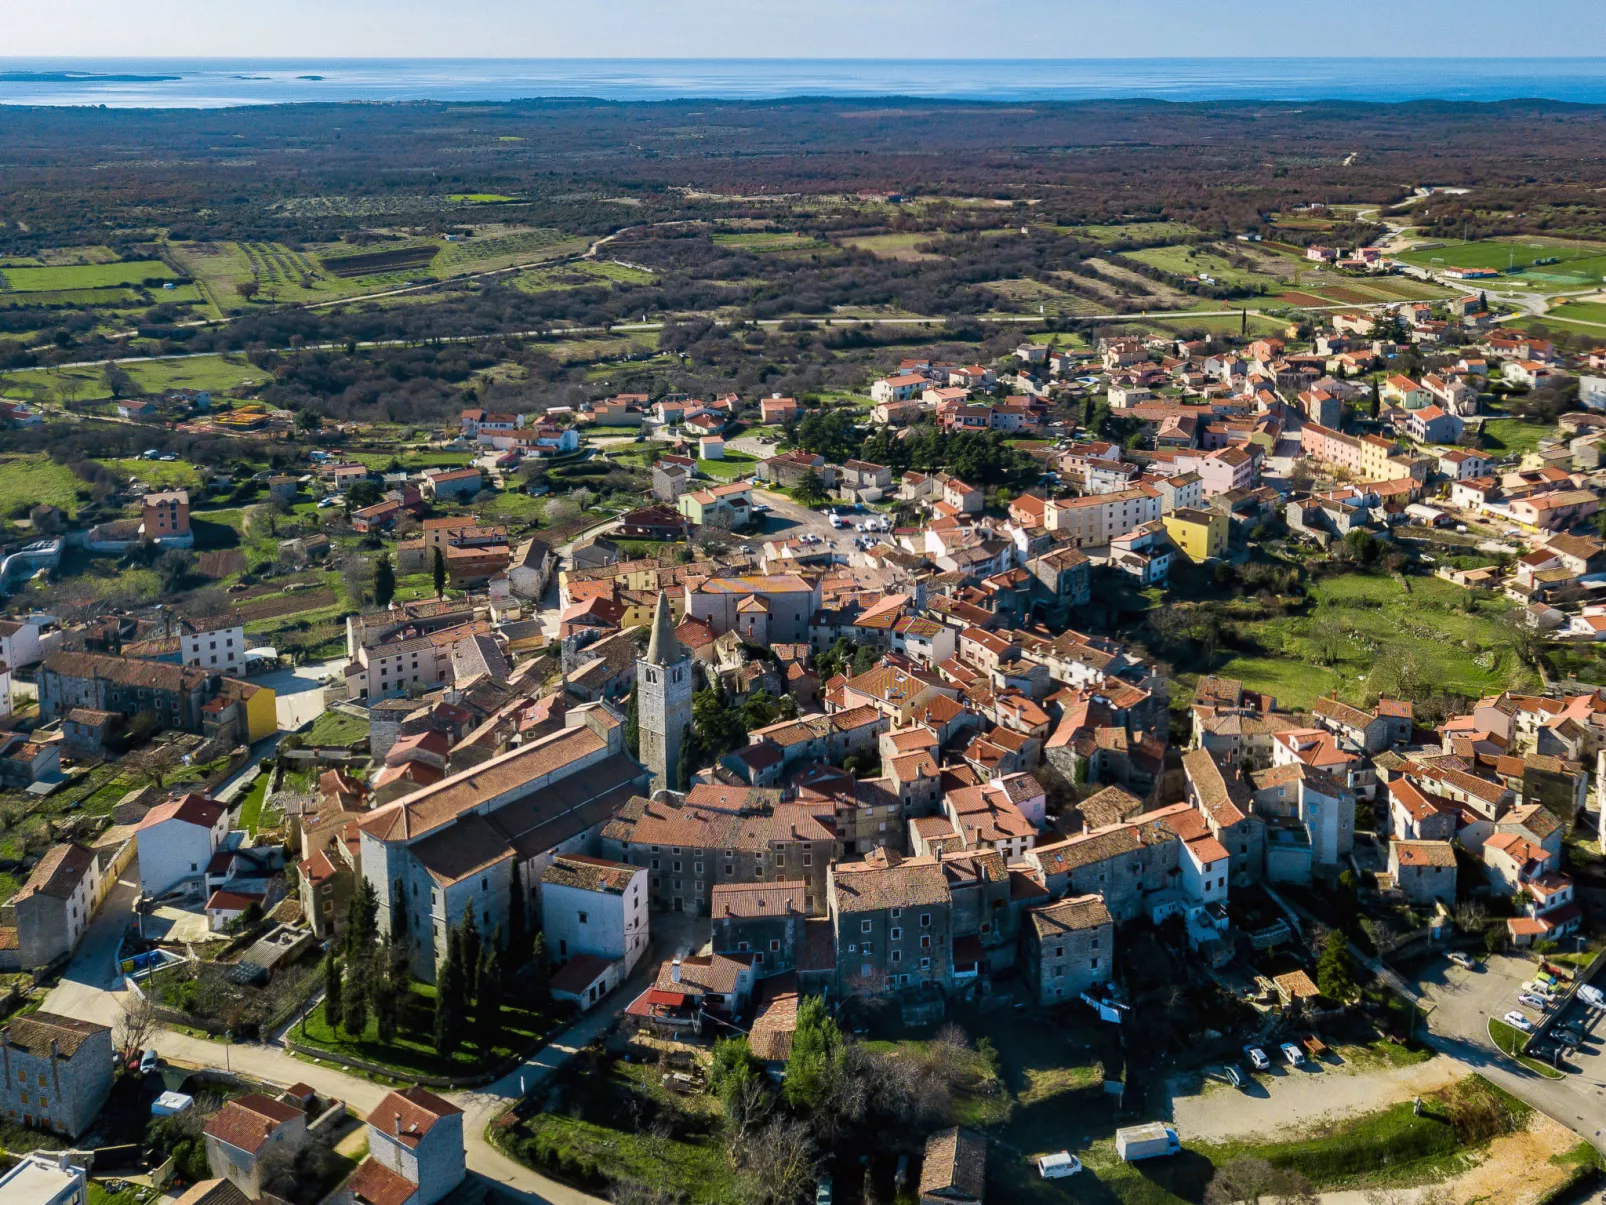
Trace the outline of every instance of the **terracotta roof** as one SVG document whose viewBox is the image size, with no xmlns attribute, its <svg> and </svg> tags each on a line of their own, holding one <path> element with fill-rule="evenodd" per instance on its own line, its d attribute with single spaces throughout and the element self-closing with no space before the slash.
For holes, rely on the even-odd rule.
<svg viewBox="0 0 1606 1205">
<path fill-rule="evenodd" d="M 388 1094 L 368 1116 L 369 1124 L 394 1137 L 407 1147 L 415 1147 L 437 1121 L 444 1117 L 462 1114 L 462 1109 L 420 1086 L 414 1086 Z"/>
<path fill-rule="evenodd" d="M 923 1202 L 927 1197 L 982 1201 L 985 1191 L 987 1142 L 984 1137 L 966 1129 L 957 1127 L 935 1133 L 928 1138 L 921 1169 L 919 1193 Z"/>
<path fill-rule="evenodd" d="M 1083 896 L 1064 899 L 1055 903 L 1031 909 L 1028 914 L 1039 941 L 1047 940 L 1067 932 L 1089 930 L 1114 923 L 1102 896 L 1091 894 Z"/>
<path fill-rule="evenodd" d="M 930 857 L 905 858 L 879 849 L 862 861 L 835 864 L 829 871 L 838 914 L 849 914 L 893 907 L 912 907 L 951 904 L 951 894 L 939 861 Z"/>
<path fill-rule="evenodd" d="M 50 1056 L 53 1042 L 60 1057 L 71 1058 L 86 1040 L 98 1034 L 112 1032 L 104 1025 L 41 1011 L 12 1018 L 2 1031 L 8 1044 L 25 1050 L 37 1057 L 46 1058 Z"/>
<path fill-rule="evenodd" d="M 357 1205 L 403 1205 L 418 1192 L 418 1186 L 370 1156 L 363 1161 L 345 1184 L 344 1190 Z"/>
<path fill-rule="evenodd" d="M 73 843 L 52 846 L 35 866 L 27 881 L 12 899 L 13 904 L 40 895 L 61 899 L 69 898 L 96 863 L 93 851 Z"/>
<path fill-rule="evenodd" d="M 541 883 L 570 887 L 587 891 L 622 894 L 638 870 L 630 865 L 584 855 L 559 854 L 542 874 Z"/>
<path fill-rule="evenodd" d="M 152 807 L 137 827 L 135 831 L 144 831 L 166 821 L 175 819 L 207 829 L 212 828 L 228 809 L 222 804 L 196 793 L 190 793 L 181 798 Z"/>
<path fill-rule="evenodd" d="M 802 880 L 756 884 L 717 884 L 711 888 L 711 916 L 715 920 L 725 917 L 743 918 L 785 916 L 790 914 L 801 915 L 805 913 L 806 883 Z"/>
<path fill-rule="evenodd" d="M 1396 863 L 1402 866 L 1430 866 L 1455 867 L 1454 849 L 1449 841 L 1396 841 L 1391 843 Z"/>
<path fill-rule="evenodd" d="M 279 1126 L 305 1116 L 299 1108 L 259 1093 L 254 1092 L 228 1101 L 204 1127 L 205 1134 L 240 1150 L 254 1155 Z"/>
</svg>

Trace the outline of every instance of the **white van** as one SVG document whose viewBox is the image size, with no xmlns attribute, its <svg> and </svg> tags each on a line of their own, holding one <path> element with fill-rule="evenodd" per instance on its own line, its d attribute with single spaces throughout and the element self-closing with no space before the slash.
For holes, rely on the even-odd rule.
<svg viewBox="0 0 1606 1205">
<path fill-rule="evenodd" d="M 1065 1151 L 1039 1156 L 1037 1162 L 1041 1177 L 1045 1179 L 1063 1178 L 1077 1174 L 1083 1169 L 1079 1159 Z"/>
<path fill-rule="evenodd" d="M 840 529 L 844 526 L 844 522 L 841 516 L 835 512 L 831 512 L 828 517 L 830 525 L 833 529 Z"/>
</svg>

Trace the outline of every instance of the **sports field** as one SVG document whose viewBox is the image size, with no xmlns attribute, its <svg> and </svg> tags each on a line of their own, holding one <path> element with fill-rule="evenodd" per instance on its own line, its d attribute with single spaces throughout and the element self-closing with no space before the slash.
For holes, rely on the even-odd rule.
<svg viewBox="0 0 1606 1205">
<path fill-rule="evenodd" d="M 1456 267 L 1485 269 L 1565 287 L 1576 287 L 1599 282 L 1606 277 L 1606 245 L 1532 236 L 1520 236 L 1515 238 L 1450 244 L 1404 252 L 1401 258 L 1407 262 L 1430 268 Z"/>
</svg>

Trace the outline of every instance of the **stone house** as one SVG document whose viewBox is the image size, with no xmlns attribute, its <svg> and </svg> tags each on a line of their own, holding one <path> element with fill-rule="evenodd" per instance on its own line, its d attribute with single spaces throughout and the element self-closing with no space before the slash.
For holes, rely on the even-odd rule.
<svg viewBox="0 0 1606 1205">
<path fill-rule="evenodd" d="M 715 952 L 731 957 L 750 955 L 759 974 L 768 976 L 794 970 L 804 947 L 807 891 L 805 882 L 799 879 L 763 884 L 721 884 L 712 888 L 712 947 Z"/>
<path fill-rule="evenodd" d="M 1454 849 L 1449 841 L 1413 840 L 1390 840 L 1388 870 L 1397 887 L 1408 901 L 1420 906 L 1430 906 L 1436 900 L 1454 903 L 1457 867 Z"/>
<path fill-rule="evenodd" d="M 947 989 L 952 979 L 952 893 L 937 857 L 906 858 L 890 850 L 877 850 L 859 862 L 841 863 L 829 867 L 828 914 L 832 922 L 837 954 L 837 987 L 843 994 L 876 994 L 928 983 Z"/>
<path fill-rule="evenodd" d="M 1035 989 L 1039 1005 L 1046 1006 L 1072 999 L 1109 978 L 1113 961 L 1114 921 L 1102 897 L 1096 894 L 1072 897 L 1028 911 L 1026 932 L 1026 978 Z"/>
<path fill-rule="evenodd" d="M 115 1060 L 110 1027 L 41 1011 L 13 1017 L 0 1032 L 0 1107 L 8 1121 L 76 1138 L 87 1130 L 106 1101 L 112 1087 Z"/>
<path fill-rule="evenodd" d="M 18 936 L 20 966 L 25 970 L 48 966 L 74 952 L 100 898 L 101 870 L 95 853 L 80 845 L 68 843 L 51 847 L 35 866 L 28 880 L 5 907 L 8 925 L 14 925 Z"/>
<path fill-rule="evenodd" d="M 295 1105 L 253 1091 L 228 1101 L 207 1123 L 203 1132 L 209 1167 L 214 1175 L 230 1180 L 253 1201 L 263 1196 L 267 1156 L 277 1154 L 292 1155 L 307 1138 L 306 1114 Z"/>
</svg>

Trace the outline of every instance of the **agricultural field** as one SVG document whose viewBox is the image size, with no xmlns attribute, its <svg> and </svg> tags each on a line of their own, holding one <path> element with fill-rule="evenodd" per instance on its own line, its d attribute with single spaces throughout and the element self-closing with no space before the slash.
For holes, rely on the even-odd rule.
<svg viewBox="0 0 1606 1205">
<path fill-rule="evenodd" d="M 1104 312 L 1105 307 L 1087 298 L 1065 292 L 1037 280 L 1020 278 L 986 282 L 981 287 L 1010 302 L 1027 306 L 1043 306 L 1046 313 L 1061 315 L 1080 315 Z"/>
<path fill-rule="evenodd" d="M 1481 428 L 1483 449 L 1503 455 L 1524 455 L 1537 449 L 1540 440 L 1554 434 L 1555 428 L 1550 424 L 1528 422 L 1517 418 L 1485 418 Z"/>
<path fill-rule="evenodd" d="M 1606 304 L 1599 301 L 1569 301 L 1549 309 L 1544 317 L 1546 321 L 1553 319 L 1606 325 Z"/>
<path fill-rule="evenodd" d="M 1207 249 L 1182 246 L 1166 246 L 1141 249 L 1124 253 L 1125 257 L 1163 270 L 1186 276 L 1208 275 L 1215 281 L 1231 287 L 1277 289 L 1281 283 L 1277 277 L 1264 272 L 1251 271 L 1236 267 L 1224 256 Z"/>
<path fill-rule="evenodd" d="M 40 267 L 0 265 L 0 289 L 22 293 L 71 290 L 91 290 L 143 284 L 150 280 L 159 288 L 162 281 L 175 279 L 178 274 L 165 263 L 153 260 L 114 263 Z"/>
<path fill-rule="evenodd" d="M 241 386 L 261 383 L 265 375 L 242 356 L 221 354 L 128 362 L 121 365 L 142 391 L 153 394 L 179 388 L 203 390 L 219 393 Z M 77 368 L 42 371 L 18 370 L 0 374 L 0 392 L 35 402 L 60 400 L 67 392 L 76 392 L 76 400 L 86 401 L 109 396 L 102 369 L 93 365 Z"/>
<path fill-rule="evenodd" d="M 1060 226 L 1052 227 L 1056 232 L 1093 240 L 1100 243 L 1139 242 L 1153 244 L 1178 243 L 1198 235 L 1199 231 L 1184 224 L 1167 221 L 1159 222 L 1077 226 L 1066 227 Z"/>
<path fill-rule="evenodd" d="M 515 287 L 526 292 L 543 292 L 595 286 L 613 282 L 636 284 L 652 281 L 652 275 L 643 270 L 612 262 L 583 260 L 520 272 L 511 279 Z"/>
<path fill-rule="evenodd" d="M 1531 671 L 1519 662 L 1502 625 L 1509 605 L 1500 600 L 1480 602 L 1473 611 L 1466 610 L 1466 590 L 1433 577 L 1398 578 L 1354 573 L 1313 582 L 1309 590 L 1313 605 L 1306 614 L 1236 623 L 1239 648 L 1212 672 L 1242 680 L 1248 688 L 1274 695 L 1284 708 L 1307 708 L 1313 699 L 1334 690 L 1345 700 L 1362 704 L 1370 694 L 1397 693 L 1414 685 L 1475 698 L 1533 684 Z"/>
<path fill-rule="evenodd" d="M 447 198 L 450 202 L 473 204 L 496 204 L 517 201 L 516 197 L 495 193 L 459 193 L 457 194 L 449 194 Z"/>
<path fill-rule="evenodd" d="M 487 271 L 526 262 L 533 257 L 545 259 L 578 252 L 588 245 L 585 239 L 573 239 L 554 229 L 530 229 L 514 231 L 489 237 L 477 237 L 443 246 L 437 265 L 443 275 L 456 275 L 465 272 Z"/>
<path fill-rule="evenodd" d="M 938 260 L 946 257 L 920 249 L 925 245 L 937 241 L 941 236 L 931 232 L 902 232 L 841 239 L 842 246 L 869 252 L 879 258 L 912 262 L 926 260 Z"/>
<path fill-rule="evenodd" d="M 48 456 L 41 455 L 0 456 L 0 518 L 20 513 L 24 516 L 31 507 L 38 504 L 55 506 L 70 514 L 74 514 L 80 504 L 76 491 L 89 488 L 67 466 L 55 464 Z"/>
<path fill-rule="evenodd" d="M 811 236 L 795 232 L 718 232 L 711 237 L 716 245 L 725 246 L 756 253 L 765 253 L 811 251 L 829 248 L 831 244 Z"/>
</svg>

